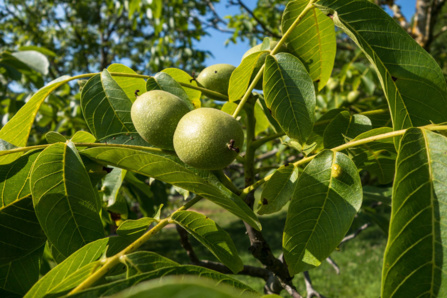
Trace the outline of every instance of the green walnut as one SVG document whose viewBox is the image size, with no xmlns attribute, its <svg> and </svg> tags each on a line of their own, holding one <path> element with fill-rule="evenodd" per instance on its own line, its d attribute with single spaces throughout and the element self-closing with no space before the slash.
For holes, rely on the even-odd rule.
<svg viewBox="0 0 447 298">
<path fill-rule="evenodd" d="M 210 90 L 215 91 L 224 95 L 228 95 L 228 91 L 230 78 L 232 74 L 236 67 L 232 65 L 228 64 L 215 64 L 203 69 L 199 75 L 196 80 L 199 84 L 205 88 Z M 207 96 L 213 99 L 222 100 L 222 98 Z"/>
<path fill-rule="evenodd" d="M 234 160 L 242 148 L 244 140 L 244 134 L 241 126 L 238 121 L 228 114 L 220 110 L 209 108 L 200 108 L 192 111 L 185 115 L 180 121 L 174 134 L 174 149 L 180 159 L 187 164 L 199 169 L 216 170 L 224 168 Z"/>
<path fill-rule="evenodd" d="M 250 80 L 250 84 L 264 63 L 267 55 L 269 54 L 267 53 L 263 53 L 258 59 Z M 250 49 L 243 55 L 242 60 L 251 54 L 262 51 L 261 50 L 261 48 L 262 44 L 258 44 Z M 262 90 L 263 88 L 263 81 L 262 76 L 261 78 L 258 82 L 255 87 L 255 89 Z M 276 41 L 271 40 L 269 50 L 273 50 L 276 46 L 278 42 Z M 282 44 L 278 52 L 288 52 L 287 47 L 283 44 Z"/>
<path fill-rule="evenodd" d="M 137 97 L 131 108 L 131 118 L 136 129 L 140 136 L 150 144 L 158 148 L 173 150 L 173 136 L 178 123 L 182 117 L 190 111 L 187 105 L 177 96 L 162 90 L 151 90 Z"/>
</svg>

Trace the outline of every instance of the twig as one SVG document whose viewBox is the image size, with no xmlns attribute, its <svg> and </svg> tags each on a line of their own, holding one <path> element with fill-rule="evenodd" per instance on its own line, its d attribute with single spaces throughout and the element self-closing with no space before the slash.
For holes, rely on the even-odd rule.
<svg viewBox="0 0 447 298">
<path fill-rule="evenodd" d="M 310 276 L 308 271 L 304 271 L 306 272 L 303 272 L 304 277 L 306 286 L 307 298 L 316 297 L 320 298 L 324 298 L 324 296 L 322 295 L 317 291 L 313 288 Z"/>
<path fill-rule="evenodd" d="M 225 25 L 227 25 L 227 22 L 226 22 L 220 17 L 211 1 L 207 0 L 206 1 L 206 2 L 208 6 L 213 14 L 216 20 L 216 26 L 219 22 Z"/>
<path fill-rule="evenodd" d="M 365 230 L 372 225 L 370 224 L 372 223 L 366 223 L 359 228 L 353 233 L 349 235 L 344 237 L 342 241 L 341 240 L 340 245 L 357 237 L 361 232 Z"/>
<path fill-rule="evenodd" d="M 274 156 L 278 153 L 279 150 L 276 148 L 271 151 L 264 153 L 258 156 L 257 155 L 256 162 L 257 162 L 267 159 Z"/>
<path fill-rule="evenodd" d="M 265 24 L 255 15 L 253 11 L 248 8 L 241 0 L 237 0 L 237 4 L 238 4 L 260 25 L 265 32 L 266 33 L 271 36 L 280 39 L 281 37 L 281 36 L 275 33 L 268 28 L 266 24 Z"/>
<path fill-rule="evenodd" d="M 326 261 L 333 267 L 336 272 L 337 275 L 340 274 L 340 269 L 339 267 L 334 260 L 330 257 L 329 257 L 325 259 L 327 260 Z"/>
</svg>

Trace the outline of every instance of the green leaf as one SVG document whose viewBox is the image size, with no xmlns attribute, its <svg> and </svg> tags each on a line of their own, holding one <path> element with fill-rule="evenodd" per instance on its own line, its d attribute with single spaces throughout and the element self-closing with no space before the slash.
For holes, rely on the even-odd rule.
<svg viewBox="0 0 447 298">
<path fill-rule="evenodd" d="M 123 290 L 134 286 L 144 281 L 156 279 L 157 283 L 163 282 L 171 276 L 180 276 L 184 279 L 190 276 L 200 276 L 200 279 L 211 280 L 214 287 L 222 288 L 223 284 L 230 285 L 234 290 L 237 289 L 236 296 L 230 296 L 233 297 L 245 297 L 240 295 L 243 293 L 247 295 L 254 292 L 253 289 L 239 281 L 221 273 L 206 268 L 190 265 L 182 265 L 180 266 L 164 267 L 152 271 L 139 274 L 124 280 L 117 281 L 103 285 L 98 286 L 78 293 L 72 296 L 73 298 L 78 297 L 93 297 L 108 296 Z M 201 296 L 206 293 L 200 293 L 200 295 L 192 297 L 217 297 L 215 296 Z M 169 295 L 164 297 L 173 297 Z M 149 297 L 153 297 L 152 293 Z M 183 298 L 184 293 L 183 291 L 182 296 Z"/>
<path fill-rule="evenodd" d="M 117 196 L 119 195 L 119 191 L 122 185 L 123 180 L 126 175 L 127 171 L 119 168 L 113 168 L 111 172 L 106 175 L 102 184 L 103 196 L 103 201 L 107 202 L 107 207 L 113 206 L 117 201 Z"/>
<path fill-rule="evenodd" d="M 67 292 L 69 289 L 68 285 L 73 288 L 79 284 L 91 275 L 91 269 L 93 269 L 97 263 L 92 264 L 103 256 L 109 257 L 119 252 L 131 243 L 135 239 L 128 237 L 111 237 L 97 240 L 86 245 L 71 255 L 66 259 L 55 267 L 41 278 L 24 297 L 43 297 L 49 294 L 57 294 L 57 292 Z"/>
<path fill-rule="evenodd" d="M 47 75 L 48 73 L 49 66 L 49 62 L 46 56 L 39 52 L 32 50 L 28 50 L 30 51 L 21 51 L 13 53 L 12 54 L 13 56 L 19 60 L 27 65 L 34 70 L 44 75 Z"/>
<path fill-rule="evenodd" d="M 31 194 L 29 183 L 29 175 L 32 165 L 40 152 L 36 151 L 23 156 L 12 163 L 8 165 L 0 165 L 0 208 L 8 205 L 18 200 L 25 198 Z"/>
<path fill-rule="evenodd" d="M 21 46 L 19 49 L 19 51 L 36 51 L 41 53 L 45 55 L 46 56 L 56 57 L 57 55 L 57 54 L 50 50 L 46 48 L 35 46 Z"/>
<path fill-rule="evenodd" d="M 229 101 L 232 102 L 236 101 L 242 98 L 250 84 L 253 72 L 256 68 L 258 59 L 263 55 L 266 56 L 267 51 L 260 51 L 252 54 L 244 58 L 239 66 L 235 69 L 231 75 L 229 85 Z"/>
<path fill-rule="evenodd" d="M 229 268 L 235 274 L 243 269 L 243 264 L 237 252 L 237 250 L 229 234 L 222 229 L 212 220 L 202 214 L 190 211 L 178 211 L 172 214 L 171 218 L 174 222 L 182 227 L 216 256 L 216 258 Z"/>
<path fill-rule="evenodd" d="M 367 116 L 356 114 L 352 115 L 347 111 L 343 111 L 336 116 L 336 117 L 332 119 L 328 126 L 326 128 L 323 135 L 324 141 L 324 147 L 329 149 L 344 144 L 354 138 L 360 134 L 370 130 L 372 126 L 371 122 Z"/>
<path fill-rule="evenodd" d="M 447 161 L 446 149 L 447 145 L 447 139 L 441 135 L 421 129 L 412 128 L 408 130 L 402 138 L 396 164 L 396 174 L 393 186 L 392 207 L 388 243 L 385 251 L 382 280 L 382 297 L 445 297 L 447 293 L 447 288 L 445 284 L 447 279 L 447 247 L 444 242 L 447 228 L 447 189 L 446 185 L 447 177 L 446 165 Z"/>
<path fill-rule="evenodd" d="M 193 192 L 210 200 L 242 219 L 255 228 L 260 229 L 261 227 L 253 211 L 237 196 L 221 184 L 213 174 L 208 171 L 195 169 L 187 166 L 172 154 L 167 153 L 144 151 L 122 148 L 102 148 L 83 149 L 82 154 L 96 161 L 122 168 L 166 182 Z"/>
<path fill-rule="evenodd" d="M 387 139 L 371 142 L 350 149 L 349 152 L 353 155 L 352 159 L 359 169 L 368 171 L 373 177 L 377 177 L 379 184 L 387 184 L 392 182 L 394 178 L 396 154 L 397 155 L 394 145 L 393 140 L 391 138 Z M 358 140 L 379 135 L 386 133 L 392 132 L 392 128 L 384 127 L 383 128 L 379 128 L 368 131 L 357 136 L 354 140 Z"/>
<path fill-rule="evenodd" d="M 270 127 L 270 123 L 269 120 L 265 114 L 262 106 L 259 102 L 259 100 L 255 103 L 254 112 L 254 113 L 256 121 L 255 126 L 255 136 L 263 132 L 269 127 Z"/>
<path fill-rule="evenodd" d="M 261 205 L 257 212 L 259 214 L 269 214 L 274 213 L 281 210 L 284 205 L 290 200 L 293 194 L 298 176 L 298 168 L 292 165 L 287 166 L 283 166 L 277 169 L 274 173 L 270 180 L 268 180 L 262 192 L 261 197 L 260 203 Z"/>
<path fill-rule="evenodd" d="M 37 282 L 25 296 L 26 297 L 43 297 L 47 294 L 53 292 L 53 289 L 66 282 L 68 277 L 82 268 L 99 259 L 103 254 L 107 247 L 109 240 L 109 238 L 98 240 L 87 245 L 74 253 L 69 257 L 55 267 Z M 90 274 L 84 276 L 84 279 L 90 275 Z M 82 282 L 80 279 L 78 283 Z"/>
<path fill-rule="evenodd" d="M 23 296 L 37 281 L 39 277 L 40 269 L 40 261 L 43 251 L 44 246 L 42 245 L 41 247 L 26 255 L 18 259 L 16 259 L 5 264 L 0 265 L 0 289 L 2 289 L 18 294 L 23 297 Z"/>
<path fill-rule="evenodd" d="M 188 97 L 188 95 L 180 84 L 173 78 L 167 73 L 163 72 L 158 72 L 154 77 L 157 83 L 161 90 L 163 90 L 173 94 L 177 96 L 184 101 L 184 102 L 191 110 L 194 109 L 194 105 Z"/>
<path fill-rule="evenodd" d="M 66 257 L 86 244 L 104 236 L 103 227 L 99 213 L 101 206 L 97 192 L 92 186 L 88 175 L 79 156 L 66 143 L 58 143 L 50 146 L 40 153 L 35 162 L 31 171 L 30 180 L 31 189 L 36 215 L 48 239 L 62 255 Z"/>
<path fill-rule="evenodd" d="M 180 264 L 158 254 L 153 252 L 147 251 L 140 251 L 134 253 L 128 254 L 122 257 L 122 262 L 126 264 L 127 268 L 127 277 L 129 277 L 143 273 L 152 271 L 168 267 L 175 267 L 180 265 Z"/>
<path fill-rule="evenodd" d="M 35 214 L 31 198 L 24 198 L 26 199 L 17 200 L 6 206 L 0 208 L 0 235 L 4 235 L 0 240 L 0 266 L 11 262 L 31 254 L 42 247 L 46 241 L 46 237 L 41 228 Z"/>
<path fill-rule="evenodd" d="M 139 236 L 148 230 L 149 226 L 154 222 L 156 221 L 154 218 L 144 217 L 137 220 L 127 220 L 122 223 L 118 228 L 116 232 L 118 235 L 123 236 L 137 235 Z"/>
<path fill-rule="evenodd" d="M 290 137 L 296 139 L 301 143 L 304 143 L 310 134 L 314 123 L 316 99 L 314 87 L 313 83 L 306 69 L 299 59 L 288 53 L 280 53 L 274 56 L 270 55 L 266 57 L 266 66 L 264 72 L 264 84 L 263 88 L 267 107 L 271 110 L 273 116 L 278 122 L 286 134 Z"/>
<path fill-rule="evenodd" d="M 288 211 L 283 237 L 283 246 L 284 256 L 292 275 L 299 273 L 320 265 L 338 245 L 348 231 L 354 218 L 362 203 L 362 189 L 359 174 L 353 162 L 343 153 L 326 150 L 316 156 L 309 164 L 300 176 Z"/>
<path fill-rule="evenodd" d="M 122 133 L 110 135 L 99 140 L 97 140 L 101 143 L 112 144 L 131 145 L 149 147 L 154 147 L 149 144 L 136 132 L 129 132 L 125 133 Z"/>
<path fill-rule="evenodd" d="M 197 87 L 198 85 L 194 78 L 184 71 L 180 69 L 174 68 L 167 68 L 161 71 L 164 73 L 166 73 L 172 77 L 176 82 L 187 84 L 192 86 Z M 183 90 L 186 92 L 188 100 L 193 104 L 194 108 L 199 108 L 201 107 L 201 103 L 200 99 L 201 95 L 201 91 L 190 88 L 189 88 L 182 86 Z"/>
<path fill-rule="evenodd" d="M 134 102 L 136 98 L 135 93 L 136 95 L 137 89 L 140 95 L 146 92 L 146 82 L 143 78 L 139 78 L 122 76 L 112 76 L 115 81 L 125 93 L 130 100 Z M 110 65 L 107 69 L 109 73 L 115 73 L 135 75 L 138 74 L 130 68 L 124 65 L 115 63 Z"/>
<path fill-rule="evenodd" d="M 85 120 L 92 134 L 99 139 L 115 134 L 123 132 L 136 132 L 132 122 L 130 114 L 132 103 L 126 94 L 112 77 L 108 71 L 104 70 L 101 74 L 97 75 L 88 80 L 81 93 L 81 106 Z"/>
<path fill-rule="evenodd" d="M 164 279 L 161 281 L 151 281 L 143 283 L 134 289 L 130 289 L 122 292 L 118 295 L 125 297 L 139 298 L 148 297 L 154 298 L 177 297 L 202 297 L 225 298 L 232 298 L 236 297 L 245 298 L 250 298 L 259 297 L 259 294 L 243 292 L 232 287 L 216 283 L 206 278 L 188 277 L 178 276 L 180 277 L 171 277 Z"/>
<path fill-rule="evenodd" d="M 439 123 L 447 121 L 447 85 L 441 69 L 435 60 L 391 17 L 380 7 L 365 0 L 347 1 L 337 0 L 319 0 L 316 5 L 328 13 L 332 14 L 334 23 L 344 31 L 360 48 L 376 70 L 390 108 L 394 130 L 434 123 Z"/>
<path fill-rule="evenodd" d="M 87 132 L 83 131 L 77 131 L 70 140 L 74 143 L 94 143 L 96 142 L 96 138 L 91 134 Z"/>
<path fill-rule="evenodd" d="M 293 30 L 286 40 L 287 49 L 297 57 L 301 59 L 308 70 L 312 80 L 318 82 L 318 90 L 320 90 L 325 86 L 331 75 L 334 64 L 336 49 L 335 29 L 332 20 L 315 7 L 308 12 L 304 16 L 299 23 Z M 287 31 L 308 4 L 308 0 L 289 1 L 283 14 L 281 26 L 283 34 Z"/>
<path fill-rule="evenodd" d="M 49 131 L 45 136 L 45 138 L 49 144 L 51 144 L 61 142 L 66 142 L 67 140 L 63 135 L 59 133 L 54 131 Z"/>
<path fill-rule="evenodd" d="M 148 79 L 146 83 L 146 87 L 147 91 L 156 90 L 163 90 L 161 86 L 159 84 L 155 78 L 152 77 Z"/>
<path fill-rule="evenodd" d="M 5 141 L 18 147 L 22 147 L 26 146 L 31 128 L 38 110 L 39 110 L 40 106 L 48 95 L 60 86 L 70 81 L 70 76 L 63 76 L 49 83 L 34 94 L 31 98 L 14 116 L 11 120 L 6 123 L 0 131 L 0 139 Z M 0 164 L 6 164 L 13 161 L 22 155 L 20 152 L 3 156 L 0 156 Z"/>
</svg>

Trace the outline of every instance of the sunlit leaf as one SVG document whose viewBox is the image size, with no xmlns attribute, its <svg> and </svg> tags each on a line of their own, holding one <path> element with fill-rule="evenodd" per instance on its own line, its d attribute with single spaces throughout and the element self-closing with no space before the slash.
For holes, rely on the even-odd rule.
<svg viewBox="0 0 447 298">
<path fill-rule="evenodd" d="M 260 51 L 249 55 L 243 59 L 241 63 L 232 73 L 230 78 L 229 87 L 229 101 L 232 102 L 239 100 L 243 96 L 249 85 L 254 71 L 258 65 L 257 61 L 262 55 L 266 56 L 267 51 Z"/>
<path fill-rule="evenodd" d="M 447 288 L 445 284 L 447 279 L 447 246 L 444 241 L 447 229 L 447 173 L 446 169 L 447 159 L 446 153 L 447 143 L 447 138 L 433 132 L 415 128 L 408 130 L 402 138 L 396 164 L 396 175 L 393 187 L 391 221 L 387 246 L 385 251 L 382 281 L 382 297 L 443 297 L 447 295 Z"/>
<path fill-rule="evenodd" d="M 188 96 L 188 95 L 181 85 L 173 78 L 167 73 L 163 72 L 158 72 L 154 77 L 155 81 L 156 79 L 156 84 L 161 88 L 159 89 L 173 94 L 179 97 L 191 110 L 194 109 L 194 104 Z M 150 83 L 154 85 L 154 82 Z M 197 101 L 196 104 L 198 104 Z M 148 83 L 149 85 L 149 80 Z M 148 89 L 149 91 L 149 86 Z"/>
<path fill-rule="evenodd" d="M 54 131 L 49 131 L 45 136 L 46 139 L 49 144 L 60 142 L 64 142 L 68 140 L 65 137 L 59 133 Z"/>
<path fill-rule="evenodd" d="M 49 66 L 49 62 L 46 56 L 39 52 L 32 50 L 28 50 L 26 51 L 21 51 L 13 53 L 12 54 L 15 58 L 19 59 L 22 62 L 26 64 L 31 68 L 38 72 L 44 74 L 42 75 L 47 75 L 48 73 Z"/>
<path fill-rule="evenodd" d="M 264 84 L 263 88 L 265 96 L 265 101 L 273 116 L 278 122 L 286 134 L 290 137 L 296 139 L 301 143 L 304 143 L 310 134 L 314 123 L 316 102 L 314 86 L 312 80 L 304 66 L 299 59 L 288 53 L 280 53 L 274 56 L 270 55 L 266 57 L 266 64 L 264 72 Z"/>
<path fill-rule="evenodd" d="M 162 268 L 179 266 L 180 264 L 158 254 L 153 252 L 147 251 L 141 251 L 125 255 L 122 259 L 122 261 L 127 267 L 127 275 L 128 277 L 140 274 L 146 272 L 157 270 Z"/>
<path fill-rule="evenodd" d="M 194 78 L 184 71 L 180 69 L 174 68 L 167 68 L 161 71 L 168 74 L 175 80 L 176 82 L 187 84 L 196 87 L 198 86 L 196 80 L 195 82 Z M 194 108 L 199 108 L 201 107 L 201 103 L 200 99 L 201 95 L 201 91 L 190 88 L 189 88 L 182 86 L 182 87 L 186 93 L 189 100 L 194 106 Z"/>
<path fill-rule="evenodd" d="M 141 218 L 137 220 L 127 220 L 122 223 L 118 228 L 116 232 L 118 235 L 123 236 L 136 235 L 140 235 L 147 231 L 149 227 L 152 223 L 156 221 L 154 218 L 144 217 Z"/>
<path fill-rule="evenodd" d="M 15 114 L 13 118 L 4 125 L 0 131 L 0 139 L 5 141 L 18 147 L 22 147 L 26 146 L 31 128 L 40 106 L 48 95 L 60 86 L 70 81 L 70 76 L 63 76 L 49 83 L 34 94 L 28 102 Z M 16 153 L 3 156 L 0 155 L 0 164 L 6 164 L 13 161 L 22 155 L 22 153 Z"/>
<path fill-rule="evenodd" d="M 380 7 L 365 0 L 346 1 L 338 0 L 319 0 L 316 5 L 327 13 L 332 15 L 335 25 L 341 28 L 360 48 L 368 59 L 373 65 L 377 72 L 390 108 L 394 130 L 447 121 L 447 87 L 444 75 L 436 61 L 391 17 Z"/>
<path fill-rule="evenodd" d="M 348 231 L 354 218 L 362 203 L 362 190 L 360 178 L 357 169 L 351 160 L 342 153 L 325 150 L 314 158 L 299 177 L 295 192 L 289 207 L 283 237 L 283 244 L 284 256 L 291 274 L 296 274 L 320 265 L 338 245 Z"/>
<path fill-rule="evenodd" d="M 84 117 L 91 132 L 96 138 L 100 139 L 113 134 L 131 132 L 136 132 L 132 122 L 130 114 L 132 103 L 126 94 L 112 77 L 108 71 L 104 70 L 102 73 L 91 78 L 86 84 L 82 90 L 81 97 L 81 105 Z"/>
<path fill-rule="evenodd" d="M 293 54 L 301 59 L 308 70 L 313 81 L 318 81 L 318 90 L 321 90 L 326 84 L 331 75 L 334 64 L 336 49 L 335 28 L 332 20 L 316 8 L 312 8 L 309 12 L 307 12 L 297 26 L 293 30 L 286 40 L 287 49 Z M 283 34 L 287 31 L 309 2 L 308 0 L 298 0 L 294 1 L 289 1 L 284 11 L 281 26 Z"/>
<path fill-rule="evenodd" d="M 107 252 L 106 256 L 110 256 L 115 254 L 130 244 L 131 240 L 123 237 L 113 237 L 109 238 L 100 239 L 86 245 L 71 255 L 61 263 L 56 266 L 38 281 L 24 297 L 43 297 L 50 293 L 55 295 L 59 292 L 67 292 L 68 289 L 67 284 L 73 287 L 79 284 L 84 280 L 89 277 L 96 264 L 91 265 Z"/>
<path fill-rule="evenodd" d="M 122 76 L 113 76 L 113 78 L 120 87 L 126 94 L 129 99 L 134 102 L 136 98 L 136 94 L 143 94 L 146 90 L 146 82 L 143 78 L 139 78 Z M 138 74 L 130 68 L 124 65 L 115 63 L 110 65 L 107 69 L 110 73 L 115 73 L 135 75 Z"/>
</svg>

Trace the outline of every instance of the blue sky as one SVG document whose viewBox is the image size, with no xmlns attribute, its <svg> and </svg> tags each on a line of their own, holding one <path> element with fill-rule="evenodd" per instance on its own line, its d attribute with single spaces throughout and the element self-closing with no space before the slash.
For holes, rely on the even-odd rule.
<svg viewBox="0 0 447 298">
<path fill-rule="evenodd" d="M 231 43 L 227 46 L 225 46 L 225 42 L 231 34 L 221 32 L 216 30 L 210 30 L 210 36 L 204 37 L 197 45 L 202 49 L 211 51 L 215 57 L 209 57 L 205 62 L 207 66 L 218 63 L 228 63 L 237 66 L 240 62 L 242 56 L 250 47 L 247 40 L 245 43 L 240 41 L 236 44 Z M 415 11 L 415 6 L 416 0 L 397 0 L 396 3 L 401 6 L 403 13 L 409 22 Z M 228 0 L 221 0 L 221 3 L 215 5 L 216 10 L 222 18 L 226 15 L 238 14 L 239 9 L 234 6 L 226 7 Z M 252 8 L 256 5 L 257 0 L 245 0 L 244 3 Z"/>
</svg>

